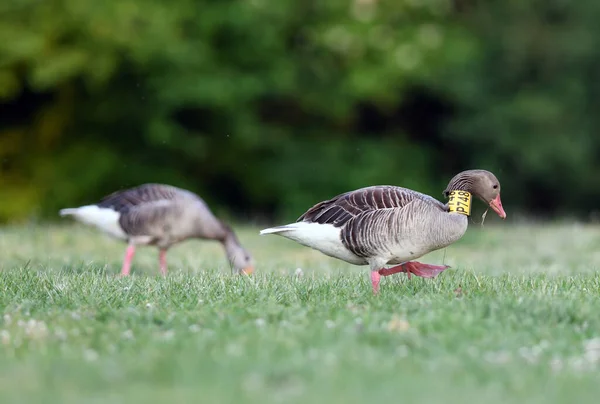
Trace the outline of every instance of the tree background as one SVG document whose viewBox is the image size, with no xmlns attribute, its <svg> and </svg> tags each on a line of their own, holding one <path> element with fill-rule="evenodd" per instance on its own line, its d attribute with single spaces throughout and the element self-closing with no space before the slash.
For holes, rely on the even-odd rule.
<svg viewBox="0 0 600 404">
<path fill-rule="evenodd" d="M 600 23 L 600 2 L 555 0 L 325 0 L 106 0 L 3 0 L 0 6 L 0 223 L 56 217 L 58 208 L 93 202 L 109 192 L 147 182 L 165 182 L 198 192 L 217 213 L 245 220 L 293 220 L 316 202 L 354 188 L 378 184 L 402 185 L 439 197 L 450 177 L 464 168 L 486 168 L 497 174 L 503 186 L 502 196 L 507 213 L 554 217 L 568 215 L 593 219 L 600 199 Z"/>
</svg>

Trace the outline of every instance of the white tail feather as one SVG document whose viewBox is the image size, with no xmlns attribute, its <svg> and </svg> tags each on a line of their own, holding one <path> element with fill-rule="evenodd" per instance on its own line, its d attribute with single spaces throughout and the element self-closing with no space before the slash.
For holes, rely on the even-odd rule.
<svg viewBox="0 0 600 404">
<path fill-rule="evenodd" d="M 65 217 L 63 216 L 75 215 L 78 210 L 78 208 L 67 208 L 59 210 L 59 214 L 60 216 Z"/>
<path fill-rule="evenodd" d="M 76 208 L 71 208 L 61 209 L 59 212 L 60 216 L 72 216 L 79 221 L 86 224 L 95 226 L 111 236 L 123 239 L 127 239 L 127 236 L 119 224 L 120 213 L 110 208 L 102 208 L 96 205 L 89 205 Z"/>
<path fill-rule="evenodd" d="M 260 231 L 260 235 L 264 235 L 268 234 L 279 233 L 291 230 L 293 229 L 293 227 L 283 226 L 280 226 L 276 227 L 264 229 Z"/>
</svg>

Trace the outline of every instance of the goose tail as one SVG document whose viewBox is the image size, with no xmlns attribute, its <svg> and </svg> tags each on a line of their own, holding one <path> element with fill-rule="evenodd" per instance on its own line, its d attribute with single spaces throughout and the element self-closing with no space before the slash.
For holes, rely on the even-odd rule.
<svg viewBox="0 0 600 404">
<path fill-rule="evenodd" d="M 58 212 L 61 217 L 75 215 L 77 214 L 79 208 L 64 208 L 66 209 L 62 209 Z"/>
<path fill-rule="evenodd" d="M 260 231 L 260 235 L 273 234 L 285 232 L 295 229 L 292 225 L 283 225 L 285 226 L 280 226 L 264 229 Z"/>
<path fill-rule="evenodd" d="M 94 205 L 88 205 L 76 208 L 66 208 L 59 211 L 60 216 L 71 216 L 82 223 L 95 226 L 105 232 L 115 237 L 125 239 L 127 237 L 119 222 L 120 217 L 120 213 L 110 208 L 105 208 Z"/>
</svg>

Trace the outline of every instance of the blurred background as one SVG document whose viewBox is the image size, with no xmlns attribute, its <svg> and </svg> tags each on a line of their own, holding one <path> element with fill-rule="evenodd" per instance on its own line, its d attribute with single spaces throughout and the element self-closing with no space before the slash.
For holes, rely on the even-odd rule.
<svg viewBox="0 0 600 404">
<path fill-rule="evenodd" d="M 443 189 L 451 177 L 462 169 L 485 168 L 496 173 L 502 184 L 503 201 L 509 218 L 515 214 L 593 219 L 600 200 L 600 2 L 556 0 L 213 0 L 3 0 L 0 8 L 0 223 L 56 218 L 58 208 L 94 202 L 107 193 L 146 182 L 163 182 L 187 188 L 200 194 L 218 214 L 244 221 L 293 220 L 316 202 L 358 187 L 379 184 L 402 185 L 442 198 Z"/>
</svg>

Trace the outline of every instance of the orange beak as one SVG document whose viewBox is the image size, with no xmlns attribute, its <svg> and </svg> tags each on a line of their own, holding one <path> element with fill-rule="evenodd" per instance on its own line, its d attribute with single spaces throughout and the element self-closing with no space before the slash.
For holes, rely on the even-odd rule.
<svg viewBox="0 0 600 404">
<path fill-rule="evenodd" d="M 506 219 L 506 214 L 503 208 L 500 196 L 500 194 L 498 194 L 498 196 L 493 200 L 489 203 L 489 205 L 502 219 Z"/>
<path fill-rule="evenodd" d="M 254 271 L 254 268 L 251 266 L 249 266 L 245 268 L 242 271 L 243 273 L 247 275 L 251 275 Z"/>
</svg>

